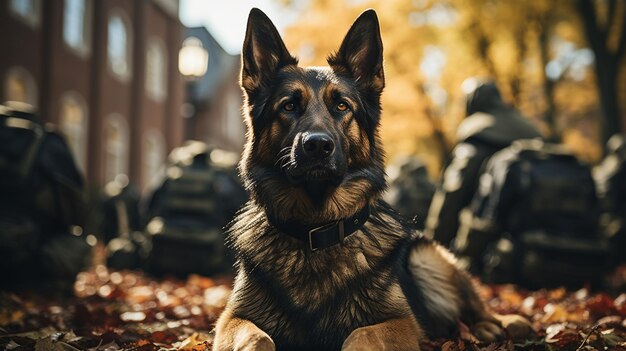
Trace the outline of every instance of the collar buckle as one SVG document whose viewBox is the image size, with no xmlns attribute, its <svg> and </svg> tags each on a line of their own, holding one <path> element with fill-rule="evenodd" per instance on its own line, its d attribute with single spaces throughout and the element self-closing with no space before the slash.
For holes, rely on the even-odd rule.
<svg viewBox="0 0 626 351">
<path fill-rule="evenodd" d="M 343 243 L 345 236 L 345 229 L 343 220 L 338 220 L 309 230 L 308 235 L 308 239 L 309 249 L 314 252 L 320 249 L 319 247 L 314 247 L 313 242 L 313 235 L 317 232 L 324 231 L 336 226 L 338 226 L 339 238 L 339 243 Z"/>
</svg>

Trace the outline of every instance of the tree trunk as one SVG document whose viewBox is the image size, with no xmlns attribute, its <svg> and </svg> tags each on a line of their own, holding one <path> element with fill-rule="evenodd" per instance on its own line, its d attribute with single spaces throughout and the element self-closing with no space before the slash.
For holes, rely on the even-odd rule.
<svg viewBox="0 0 626 351">
<path fill-rule="evenodd" d="M 524 32 L 521 31 L 515 34 L 515 41 L 519 51 L 518 54 L 518 60 L 517 65 L 512 73 L 513 73 L 513 77 L 511 78 L 510 85 L 511 93 L 514 105 L 519 108 L 522 100 L 521 94 L 522 88 L 522 82 L 524 79 L 524 72 L 525 74 L 524 65 L 524 61 L 526 54 L 526 45 L 524 36 Z"/>
<path fill-rule="evenodd" d="M 618 84 L 617 80 L 619 72 L 618 64 L 615 59 L 611 57 L 607 57 L 604 62 L 596 61 L 597 82 L 600 94 L 600 100 L 602 112 L 604 117 L 602 127 L 602 139 L 605 144 L 610 137 L 617 133 L 621 133 L 621 122 L 619 110 L 618 90 Z"/>
<path fill-rule="evenodd" d="M 547 28 L 543 28 L 539 35 L 539 49 L 541 53 L 541 73 L 543 81 L 543 88 L 546 101 L 546 109 L 543 115 L 543 119 L 548 127 L 548 139 L 560 141 L 561 137 L 561 133 L 557 130 L 554 105 L 554 82 L 549 79 L 546 73 L 546 67 L 550 59 L 549 55 L 550 49 L 550 43 Z"/>
<path fill-rule="evenodd" d="M 626 25 L 622 26 L 621 36 L 617 50 L 614 52 L 609 51 L 607 44 L 607 40 L 611 30 L 611 26 L 614 22 L 614 16 L 622 15 L 622 21 L 626 20 L 626 6 L 623 6 L 623 11 L 620 13 L 612 13 L 615 9 L 617 0 L 611 0 L 608 5 L 610 10 L 609 17 L 606 27 L 600 26 L 595 15 L 596 11 L 594 4 L 591 0 L 579 0 L 577 2 L 579 13 L 583 21 L 586 36 L 590 46 L 595 54 L 595 69 L 599 95 L 602 114 L 602 139 L 605 145 L 609 138 L 613 135 L 622 131 L 621 120 L 619 110 L 618 89 L 619 64 L 624 53 L 624 44 L 626 41 Z"/>
<path fill-rule="evenodd" d="M 450 159 L 450 153 L 451 151 L 442 129 L 440 122 L 435 121 L 435 117 L 430 112 L 426 115 L 428 119 L 432 125 L 434 131 L 433 136 L 438 145 L 439 145 L 441 165 L 443 167 L 449 163 Z"/>
</svg>

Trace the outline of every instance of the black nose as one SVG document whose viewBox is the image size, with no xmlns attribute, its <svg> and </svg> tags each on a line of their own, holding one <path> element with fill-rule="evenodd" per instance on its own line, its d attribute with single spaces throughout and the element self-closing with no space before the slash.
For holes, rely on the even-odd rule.
<svg viewBox="0 0 626 351">
<path fill-rule="evenodd" d="M 325 158 L 329 156 L 333 153 L 335 146 L 333 141 L 329 135 L 321 132 L 314 133 L 310 133 L 306 134 L 303 138 L 303 148 L 305 155 L 311 158 L 317 158 L 321 159 Z"/>
</svg>

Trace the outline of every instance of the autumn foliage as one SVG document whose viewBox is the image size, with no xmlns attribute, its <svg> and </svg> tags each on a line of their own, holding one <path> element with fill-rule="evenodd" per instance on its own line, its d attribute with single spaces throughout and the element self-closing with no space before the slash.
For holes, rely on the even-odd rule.
<svg viewBox="0 0 626 351">
<path fill-rule="evenodd" d="M 329 52 L 336 50 L 343 35 L 352 21 L 364 8 L 373 7 L 379 15 L 385 53 L 386 88 L 383 99 L 382 135 L 391 160 L 403 154 L 419 154 L 426 162 L 432 175 L 436 176 L 454 142 L 454 133 L 464 114 L 464 95 L 461 87 L 464 80 L 473 76 L 493 78 L 499 85 L 507 101 L 517 107 L 541 129 L 545 136 L 561 140 L 586 161 L 597 162 L 602 155 L 604 118 L 626 121 L 626 60 L 618 61 L 617 84 L 613 89 L 619 97 L 621 112 L 603 116 L 596 77 L 593 45 L 587 40 L 585 22 L 576 1 L 530 0 L 526 1 L 458 0 L 395 0 L 383 1 L 325 0 L 305 2 L 293 0 L 284 2 L 300 11 L 298 18 L 286 31 L 286 44 L 304 65 L 323 65 Z M 613 47 L 620 40 L 626 40 L 626 4 L 620 1 L 581 1 L 594 3 L 598 25 Z M 610 28 L 602 27 L 606 21 L 612 23 Z"/>
<path fill-rule="evenodd" d="M 0 349 L 13 350 L 127 350 L 131 351 L 160 350 L 202 351 L 211 349 L 213 324 L 225 305 L 231 289 L 231 281 L 227 279 L 212 279 L 195 275 L 189 276 L 187 280 L 167 279 L 155 280 L 141 273 L 129 271 L 112 272 L 100 265 L 89 271 L 80 274 L 74 284 L 74 297 L 53 297 L 40 293 L 0 293 Z M 459 334 L 452 340 L 427 340 L 422 343 L 422 350 L 511 350 L 515 348 L 525 350 L 626 350 L 626 293 L 607 294 L 583 289 L 572 291 L 560 289 L 531 292 L 518 289 L 513 286 L 480 286 L 479 291 L 494 311 L 504 314 L 518 313 L 530 319 L 538 335 L 538 339 L 515 345 L 509 340 L 491 344 L 480 344 L 467 328 L 459 322 Z M 615 275 L 614 284 L 623 286 L 626 281 L 626 266 Z"/>
</svg>

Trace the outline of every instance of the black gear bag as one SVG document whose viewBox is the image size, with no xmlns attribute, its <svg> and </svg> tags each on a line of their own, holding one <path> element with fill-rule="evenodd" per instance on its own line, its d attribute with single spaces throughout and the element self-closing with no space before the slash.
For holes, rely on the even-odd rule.
<svg viewBox="0 0 626 351">
<path fill-rule="evenodd" d="M 543 287 L 559 285 L 579 286 L 584 283 L 598 283 L 605 271 L 610 250 L 607 241 L 599 235 L 598 226 L 599 207 L 590 167 L 578 161 L 574 155 L 560 147 L 536 141 L 519 141 L 494 155 L 487 164 L 485 172 L 481 177 L 479 189 L 470 206 L 462 215 L 462 225 L 455 243 L 457 251 L 463 256 L 470 257 L 474 269 L 481 270 L 488 281 L 500 283 L 515 282 L 534 287 Z"/>
</svg>

